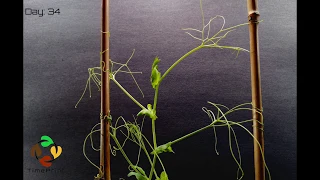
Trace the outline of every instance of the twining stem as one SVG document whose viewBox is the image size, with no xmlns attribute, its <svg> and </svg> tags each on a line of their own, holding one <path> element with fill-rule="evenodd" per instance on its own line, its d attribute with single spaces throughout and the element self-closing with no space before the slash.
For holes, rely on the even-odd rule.
<svg viewBox="0 0 320 180">
<path fill-rule="evenodd" d="M 155 120 L 152 120 L 152 128 L 153 144 L 154 147 L 152 148 L 156 149 L 157 148 L 156 133 L 156 127 Z M 156 112 L 157 103 L 158 99 L 159 88 L 159 84 L 158 84 L 155 89 L 154 101 L 153 106 L 153 110 Z M 156 154 L 154 154 L 153 159 L 152 165 L 149 176 L 149 179 L 151 179 L 153 174 L 153 171 L 155 168 L 157 158 Z"/>
<path fill-rule="evenodd" d="M 155 89 L 154 101 L 153 106 L 153 110 L 156 112 L 157 103 L 158 99 L 159 86 L 162 81 L 172 70 L 174 68 L 183 60 L 190 55 L 204 47 L 205 46 L 202 42 L 202 44 L 191 50 L 178 59 L 175 63 L 171 65 L 161 77 Z M 156 139 L 156 135 L 155 120 L 152 120 L 152 132 L 154 149 L 158 148 L 157 147 Z M 182 137 L 182 139 L 177 139 L 179 140 L 175 142 L 177 142 L 181 140 L 199 132 L 212 126 L 212 124 L 210 124 L 210 125 L 206 127 Z M 153 174 L 153 171 L 155 167 L 156 161 L 156 153 L 153 158 L 153 161 L 149 176 L 149 179 L 151 179 Z"/>
<path fill-rule="evenodd" d="M 144 142 L 143 144 L 143 140 L 141 146 L 143 146 L 143 149 L 148 159 L 150 164 L 153 166 L 154 163 L 153 162 L 155 162 L 154 158 L 152 162 L 151 160 L 151 159 L 146 148 Z M 154 171 L 156 177 L 158 177 L 158 176 L 154 168 L 152 168 L 151 171 Z M 151 175 L 151 172 L 150 173 Z"/>
<path fill-rule="evenodd" d="M 152 120 L 152 128 L 153 144 L 155 150 L 157 148 L 156 137 L 155 124 L 155 120 Z M 149 176 L 149 179 L 151 179 L 153 174 L 153 170 L 155 169 L 156 161 L 157 158 L 156 153 L 155 153 L 153 157 L 153 161 Z"/>
<path fill-rule="evenodd" d="M 122 148 L 122 147 L 118 140 L 114 135 L 110 133 L 110 137 L 112 137 L 116 144 L 119 148 L 119 149 L 123 156 L 129 164 L 136 172 L 140 173 L 135 166 L 130 160 Z"/>
<path fill-rule="evenodd" d="M 159 83 L 156 87 L 155 91 L 154 100 L 153 106 L 153 110 L 156 111 L 157 104 L 159 91 Z"/>
<path fill-rule="evenodd" d="M 197 47 L 191 50 L 185 54 L 180 58 L 173 64 L 167 70 L 161 77 L 159 81 L 157 86 L 156 86 L 154 98 L 153 109 L 156 113 L 156 109 L 158 97 L 159 87 L 161 82 L 168 73 L 178 64 L 187 57 L 198 50 L 201 50 L 199 49 L 203 48 L 203 44 L 202 44 Z M 156 139 L 156 135 L 155 120 L 152 120 L 152 131 L 153 141 L 154 149 L 158 148 L 157 147 Z M 152 178 L 154 167 L 155 169 L 156 159 L 156 154 L 154 154 L 152 166 L 150 171 L 149 178 L 150 179 Z"/>
<path fill-rule="evenodd" d="M 167 70 L 161 77 L 157 86 L 156 86 L 154 99 L 153 110 L 156 111 L 157 102 L 158 98 L 159 86 L 161 82 L 168 73 L 178 64 L 187 57 L 198 50 L 204 47 L 202 43 L 201 45 L 191 50 L 187 53 L 184 55 L 173 64 Z M 155 120 L 152 120 L 152 131 L 153 141 L 154 149 L 158 148 L 157 147 L 156 139 L 156 135 Z M 153 170 L 155 169 L 156 159 L 157 159 L 156 154 L 154 154 L 153 161 L 149 176 L 149 179 L 151 179 L 153 174 Z"/>
</svg>

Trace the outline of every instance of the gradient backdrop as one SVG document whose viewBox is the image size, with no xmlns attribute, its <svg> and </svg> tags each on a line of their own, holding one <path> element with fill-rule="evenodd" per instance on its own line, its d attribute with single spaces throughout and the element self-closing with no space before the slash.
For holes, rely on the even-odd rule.
<svg viewBox="0 0 320 180">
<path fill-rule="evenodd" d="M 100 122 L 100 93 L 96 86 L 92 84 L 92 97 L 88 90 L 76 109 L 75 106 L 84 90 L 88 76 L 88 68 L 99 66 L 101 15 L 101 0 L 86 0 L 24 0 L 23 17 L 24 63 L 23 145 L 23 176 L 25 180 L 92 180 L 99 171 L 88 162 L 83 153 L 84 140 L 94 125 Z M 260 15 L 259 33 L 263 113 L 265 124 L 265 155 L 273 180 L 296 180 L 297 96 L 297 68 L 297 24 L 296 1 L 285 0 L 277 1 L 258 1 Z M 151 67 L 154 57 L 160 57 L 159 69 L 162 73 L 184 54 L 200 43 L 184 32 L 181 28 L 202 28 L 199 0 L 110 0 L 110 59 L 124 64 L 135 48 L 135 53 L 129 64 L 131 70 L 143 73 L 134 75 L 144 94 L 143 98 L 129 74 L 122 73 L 117 76 L 118 81 L 138 100 L 144 105 L 153 102 L 153 90 L 149 81 Z M 216 49 L 203 49 L 193 54 L 182 62 L 166 77 L 161 85 L 158 104 L 157 137 L 159 145 L 175 139 L 209 124 L 210 120 L 202 110 L 202 107 L 212 108 L 207 101 L 223 104 L 230 107 L 251 101 L 249 52 L 241 52 L 236 59 L 235 51 Z M 175 154 L 169 153 L 162 155 L 170 180 L 226 179 L 231 180 L 236 179 L 237 165 L 233 159 L 228 146 L 228 132 L 226 127 L 219 127 L 217 131 L 217 155 L 215 151 L 215 140 L 212 128 L 172 146 Z M 247 5 L 245 0 L 203 0 L 203 9 L 206 22 L 215 15 L 225 16 L 225 28 L 247 22 Z M 114 119 L 121 116 L 131 121 L 140 109 L 111 81 L 111 113 Z M 38 160 L 30 154 L 31 148 L 35 146 L 43 135 L 51 137 L 54 142 L 62 148 L 62 152 L 49 168 L 42 167 Z M 253 151 L 253 140 L 243 129 L 234 127 L 240 148 L 245 180 L 254 180 Z M 242 26 L 229 34 L 220 44 L 238 46 L 249 49 L 249 35 L 247 26 Z M 123 178 L 128 179 L 128 165 L 119 152 L 111 160 L 112 180 Z M 90 140 L 85 144 L 87 157 L 95 164 L 99 164 L 99 153 L 91 148 Z M 251 112 L 243 112 L 233 115 L 230 120 L 239 121 L 251 118 Z M 137 147 L 129 143 L 125 148 L 132 160 L 136 161 Z M 149 138 L 151 134 L 151 123 L 147 120 L 144 125 L 144 132 Z M 212 24 L 212 33 L 220 27 L 222 22 L 220 18 Z M 99 135 L 93 134 L 94 147 L 98 149 Z M 42 148 L 42 156 L 49 155 L 49 148 Z M 244 126 L 252 130 L 251 123 Z M 141 157 L 141 163 L 145 164 L 145 158 Z"/>
</svg>

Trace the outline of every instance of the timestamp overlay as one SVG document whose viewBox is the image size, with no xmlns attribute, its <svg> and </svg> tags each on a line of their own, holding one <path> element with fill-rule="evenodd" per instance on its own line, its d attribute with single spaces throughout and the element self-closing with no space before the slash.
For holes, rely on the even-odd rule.
<svg viewBox="0 0 320 180">
<path fill-rule="evenodd" d="M 50 8 L 52 7 L 48 8 L 42 9 L 26 7 L 24 9 L 24 15 L 29 16 L 33 16 L 42 17 L 47 15 L 50 16 L 56 15 L 60 15 L 61 11 L 60 12 L 60 8 Z"/>
</svg>

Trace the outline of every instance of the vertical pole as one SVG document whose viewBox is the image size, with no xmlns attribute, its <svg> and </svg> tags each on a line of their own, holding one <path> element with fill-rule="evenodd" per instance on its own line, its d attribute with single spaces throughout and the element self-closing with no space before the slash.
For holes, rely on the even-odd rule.
<svg viewBox="0 0 320 180">
<path fill-rule="evenodd" d="M 254 121 L 253 122 L 253 134 L 259 143 L 259 144 L 254 140 L 254 162 L 255 176 L 255 180 L 265 180 L 265 168 L 263 159 L 264 147 L 263 124 L 263 120 L 261 112 L 262 112 L 262 100 L 261 91 L 260 68 L 259 50 L 258 27 L 259 19 L 260 13 L 259 15 L 257 0 L 247 0 L 247 4 L 249 25 L 250 47 L 250 53 L 251 75 L 252 101 L 253 110 L 252 113 Z"/>
<path fill-rule="evenodd" d="M 109 133 L 110 129 L 109 119 L 110 115 L 110 89 L 109 66 L 109 35 L 110 37 L 109 28 L 109 0 L 102 0 L 102 17 L 101 52 L 101 108 L 101 112 L 100 116 L 101 126 L 100 149 L 100 166 L 102 173 L 101 179 L 106 180 L 111 180 L 110 165 L 110 137 Z"/>
</svg>

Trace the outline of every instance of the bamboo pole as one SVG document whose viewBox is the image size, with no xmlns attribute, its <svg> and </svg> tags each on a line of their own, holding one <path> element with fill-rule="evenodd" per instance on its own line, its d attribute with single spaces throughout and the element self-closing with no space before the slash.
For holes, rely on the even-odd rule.
<svg viewBox="0 0 320 180">
<path fill-rule="evenodd" d="M 254 162 L 255 176 L 255 180 L 265 180 L 265 168 L 263 159 L 264 147 L 263 123 L 262 113 L 261 115 L 262 107 L 261 85 L 260 70 L 259 48 L 258 27 L 259 19 L 260 13 L 259 15 L 257 0 L 247 0 L 247 4 L 249 25 L 250 49 L 251 78 L 252 102 L 253 109 L 252 113 L 254 121 L 253 122 L 253 134 L 255 138 L 256 138 L 258 142 L 254 141 Z"/>
<path fill-rule="evenodd" d="M 101 108 L 101 112 L 100 116 L 101 126 L 100 149 L 100 166 L 101 170 L 100 175 L 100 179 L 107 180 L 111 180 L 110 165 L 110 134 L 109 136 L 110 128 L 109 120 L 110 114 L 110 89 L 109 66 L 109 39 L 110 35 L 109 28 L 109 0 L 102 0 L 102 17 L 101 52 Z"/>
</svg>

